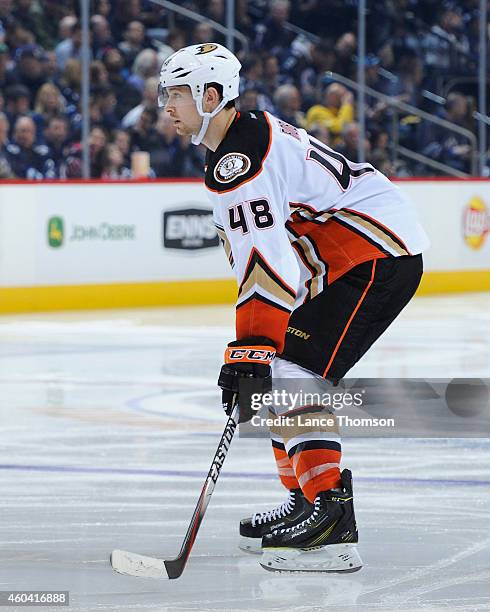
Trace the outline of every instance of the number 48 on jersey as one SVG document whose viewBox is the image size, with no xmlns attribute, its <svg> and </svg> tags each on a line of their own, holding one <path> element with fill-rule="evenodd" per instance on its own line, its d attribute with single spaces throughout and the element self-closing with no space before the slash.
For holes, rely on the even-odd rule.
<svg viewBox="0 0 490 612">
<path fill-rule="evenodd" d="M 249 224 L 253 223 L 257 229 L 266 229 L 274 225 L 274 220 L 269 203 L 266 199 L 258 199 L 237 204 L 230 207 L 228 211 L 229 215 L 229 222 L 231 230 L 236 230 L 240 229 L 242 234 L 247 234 L 249 231 Z"/>
</svg>

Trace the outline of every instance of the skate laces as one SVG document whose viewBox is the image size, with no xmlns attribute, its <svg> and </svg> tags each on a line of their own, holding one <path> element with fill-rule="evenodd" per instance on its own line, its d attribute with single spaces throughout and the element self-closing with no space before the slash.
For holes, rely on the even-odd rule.
<svg viewBox="0 0 490 612">
<path fill-rule="evenodd" d="M 263 512 L 255 513 L 252 518 L 252 526 L 255 526 L 257 524 L 265 523 L 269 521 L 284 517 L 291 512 L 294 508 L 295 495 L 294 491 L 289 491 L 289 495 L 287 500 L 278 506 L 268 511 Z"/>
<path fill-rule="evenodd" d="M 310 516 L 299 523 L 287 528 L 282 529 L 274 530 L 274 533 L 283 533 L 288 532 L 299 529 L 308 525 L 319 515 L 320 511 L 321 500 L 317 497 L 314 503 L 314 509 Z"/>
</svg>

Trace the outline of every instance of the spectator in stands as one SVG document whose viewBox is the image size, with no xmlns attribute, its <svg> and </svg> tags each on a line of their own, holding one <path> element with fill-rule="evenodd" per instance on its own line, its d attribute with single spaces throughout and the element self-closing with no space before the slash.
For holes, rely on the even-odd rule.
<svg viewBox="0 0 490 612">
<path fill-rule="evenodd" d="M 34 102 L 38 89 L 42 86 L 45 81 L 44 65 L 42 62 L 43 54 L 41 49 L 34 44 L 23 46 L 16 50 L 15 54 L 16 66 L 13 73 L 17 82 L 20 82 L 29 89 L 31 103 Z"/>
<path fill-rule="evenodd" d="M 5 0 L 2 2 L 0 2 L 0 36 L 4 36 L 5 32 L 11 28 L 14 24 L 15 20 L 12 14 L 12 10 L 13 4 L 12 0 Z M 2 37 L 0 39 L 3 43 Z"/>
<path fill-rule="evenodd" d="M 115 144 L 109 143 L 103 150 L 101 156 L 101 179 L 114 179 L 130 177 L 131 173 L 129 168 L 124 166 L 124 158 L 119 148 Z"/>
<path fill-rule="evenodd" d="M 389 177 L 397 175 L 402 176 L 408 176 L 410 175 L 406 166 L 400 159 L 395 165 L 392 160 L 392 154 L 389 136 L 386 131 L 381 131 L 374 135 L 373 140 L 372 138 L 373 144 L 371 155 L 369 161 L 382 173 Z"/>
<path fill-rule="evenodd" d="M 156 125 L 156 129 L 157 139 L 154 145 L 150 147 L 150 164 L 158 177 L 202 176 L 204 161 L 203 154 L 201 148 L 192 146 L 188 137 L 178 137 L 172 120 L 167 113 L 160 111 Z"/>
<path fill-rule="evenodd" d="M 336 61 L 335 62 L 334 71 L 346 77 L 355 79 L 356 66 L 355 62 L 355 58 L 357 51 L 357 36 L 352 32 L 346 32 L 340 36 L 335 44 Z"/>
<path fill-rule="evenodd" d="M 235 0 L 235 25 L 236 29 L 244 35 L 248 40 L 252 40 L 254 37 L 254 24 L 252 19 L 249 14 L 248 7 L 248 0 Z"/>
<path fill-rule="evenodd" d="M 472 149 L 467 137 L 438 126 L 433 129 L 433 140 L 424 148 L 423 153 L 433 159 L 463 172 L 469 173 L 471 170 L 471 157 Z M 457 92 L 452 92 L 447 96 L 446 104 L 445 119 L 463 128 L 473 131 L 474 129 L 472 116 L 473 112 L 472 104 L 468 98 L 461 93 Z"/>
<path fill-rule="evenodd" d="M 109 0 L 96 0 L 95 5 L 94 13 L 101 15 L 109 19 L 111 12 L 112 7 L 111 6 L 111 1 Z"/>
<path fill-rule="evenodd" d="M 457 71 L 464 70 L 469 58 L 469 52 L 470 48 L 468 39 L 464 31 L 462 16 L 458 10 L 449 4 L 442 4 L 438 16 L 437 22 L 422 39 L 422 45 L 424 52 L 424 62 L 428 69 L 433 73 L 438 72 L 448 73 L 450 69 Z"/>
<path fill-rule="evenodd" d="M 51 117 L 59 115 L 63 113 L 65 108 L 65 101 L 58 88 L 53 83 L 45 83 L 39 90 L 36 97 L 32 118 L 36 125 L 36 129 L 37 133 L 36 142 L 42 143 L 45 128 Z"/>
<path fill-rule="evenodd" d="M 177 28 L 171 28 L 168 32 L 164 42 L 156 40 L 153 41 L 158 54 L 160 65 L 168 57 L 176 51 L 186 45 L 186 38 L 185 33 Z"/>
<path fill-rule="evenodd" d="M 44 144 L 44 132 L 50 118 L 54 116 L 65 114 L 65 101 L 58 88 L 53 83 L 46 83 L 39 89 L 34 106 L 34 111 L 31 115 L 36 127 L 36 144 Z"/>
<path fill-rule="evenodd" d="M 63 71 L 69 59 L 81 59 L 81 33 L 82 35 L 81 25 L 77 22 L 71 26 L 70 36 L 58 44 L 55 49 L 56 58 L 58 67 Z"/>
<path fill-rule="evenodd" d="M 0 179 L 13 178 L 13 173 L 7 159 L 7 147 L 9 143 L 9 137 L 8 139 L 9 129 L 9 122 L 7 117 L 4 113 L 0 112 Z"/>
<path fill-rule="evenodd" d="M 9 122 L 8 118 L 4 112 L 0 112 L 0 152 L 4 152 L 7 145 L 9 141 Z"/>
<path fill-rule="evenodd" d="M 92 37 L 92 46 L 93 56 L 96 58 L 100 58 L 104 49 L 115 46 L 115 42 L 110 27 L 108 19 L 104 16 L 99 14 L 96 14 L 91 17 L 90 22 Z"/>
<path fill-rule="evenodd" d="M 15 176 L 19 178 L 31 179 L 54 178 L 54 162 L 48 157 L 48 150 L 46 146 L 42 145 L 35 146 L 35 142 L 36 130 L 34 122 L 30 117 L 24 116 L 17 119 L 14 130 L 14 136 L 12 142 L 7 145 L 7 160 Z"/>
<path fill-rule="evenodd" d="M 108 131 L 119 127 L 120 122 L 115 112 L 117 101 L 114 93 L 111 87 L 106 85 L 93 90 L 90 108 L 90 115 L 92 124 L 102 127 Z"/>
<path fill-rule="evenodd" d="M 50 82 L 56 82 L 58 74 L 59 71 L 56 60 L 56 55 L 54 51 L 45 51 L 43 54 L 42 60 L 44 71 L 45 81 Z"/>
<path fill-rule="evenodd" d="M 91 129 L 89 137 L 90 159 L 91 168 L 90 171 L 92 177 L 99 178 L 101 177 L 102 169 L 103 153 L 108 141 L 107 134 L 101 127 L 95 126 Z"/>
<path fill-rule="evenodd" d="M 278 118 L 296 127 L 303 127 L 305 122 L 304 114 L 301 110 L 302 104 L 302 99 L 299 91 L 294 85 L 286 84 L 279 87 L 276 92 L 274 98 L 274 102 L 277 112 Z"/>
<path fill-rule="evenodd" d="M 310 108 L 306 115 L 306 125 L 307 129 L 313 124 L 317 124 L 324 125 L 332 135 L 332 142 L 334 145 L 339 142 L 341 133 L 345 124 L 353 121 L 354 115 L 353 94 L 342 85 L 337 83 L 333 83 L 327 86 L 323 94 L 323 104 L 318 104 Z"/>
<path fill-rule="evenodd" d="M 320 124 L 314 124 L 310 126 L 308 131 L 310 135 L 316 138 L 321 142 L 327 145 L 331 145 L 331 138 L 329 130 L 324 125 Z"/>
<path fill-rule="evenodd" d="M 253 86 L 249 86 L 249 87 L 241 92 L 239 99 L 239 108 L 241 112 L 247 112 L 257 110 L 261 110 L 259 108 L 258 95 L 258 91 Z"/>
<path fill-rule="evenodd" d="M 10 126 L 11 131 L 12 131 L 18 117 L 25 115 L 29 112 L 30 98 L 29 90 L 22 84 L 11 85 L 11 86 L 5 90 L 5 110 Z"/>
<path fill-rule="evenodd" d="M 91 88 L 95 89 L 100 87 L 109 86 L 109 77 L 108 72 L 103 62 L 99 60 L 91 61 L 90 68 L 90 82 Z"/>
<path fill-rule="evenodd" d="M 4 43 L 0 41 L 0 89 L 3 90 L 10 85 L 14 84 L 16 80 L 15 76 L 13 75 L 11 71 L 8 71 L 9 56 L 9 50 L 8 46 Z"/>
<path fill-rule="evenodd" d="M 80 60 L 74 59 L 69 59 L 66 63 L 65 67 L 57 84 L 68 106 L 73 107 L 70 110 L 76 109 L 80 100 L 81 82 L 81 77 L 82 73 Z"/>
<path fill-rule="evenodd" d="M 23 27 L 23 25 L 19 23 L 14 20 L 13 25 L 7 30 L 4 42 L 8 45 L 11 50 L 15 50 L 28 45 L 35 45 L 35 38 L 33 34 Z"/>
<path fill-rule="evenodd" d="M 117 46 L 123 57 L 125 67 L 129 69 L 134 62 L 137 55 L 145 48 L 150 48 L 150 42 L 146 38 L 146 34 L 145 27 L 141 21 L 134 20 L 129 23 L 124 33 L 124 40 Z"/>
<path fill-rule="evenodd" d="M 129 168 L 131 166 L 130 159 L 130 148 L 131 144 L 130 140 L 130 136 L 128 132 L 122 129 L 118 129 L 113 132 L 112 143 L 117 146 L 123 157 L 123 165 Z"/>
<path fill-rule="evenodd" d="M 358 150 L 360 139 L 360 127 L 358 123 L 353 121 L 344 125 L 342 131 L 342 140 L 336 147 L 336 151 L 337 151 L 349 160 L 355 162 L 360 162 Z M 370 145 L 369 140 L 366 139 L 363 146 L 365 158 L 369 160 L 370 156 Z"/>
<path fill-rule="evenodd" d="M 251 85 L 240 94 L 239 102 L 240 110 L 244 112 L 257 110 L 268 111 L 273 107 L 268 98 Z"/>
<path fill-rule="evenodd" d="M 260 55 L 256 53 L 250 53 L 242 60 L 242 68 L 240 74 L 240 90 L 244 90 L 253 87 L 260 90 L 263 73 L 263 61 Z"/>
<path fill-rule="evenodd" d="M 47 30 L 47 19 L 44 18 L 44 15 L 37 2 L 35 3 L 31 0 L 16 0 L 14 9 L 12 13 L 13 16 L 17 22 L 22 24 L 26 29 L 33 33 L 37 41 L 41 43 L 46 41 L 44 32 Z"/>
<path fill-rule="evenodd" d="M 158 115 L 157 110 L 153 108 L 144 108 L 135 124 L 130 128 L 131 142 L 131 150 L 149 151 L 155 147 L 158 139 L 155 129 L 155 125 L 157 121 Z"/>
<path fill-rule="evenodd" d="M 397 67 L 398 71 L 398 79 L 390 84 L 389 90 L 389 95 L 396 96 L 399 100 L 417 107 L 422 106 L 422 99 L 421 95 L 423 88 L 424 73 L 421 59 L 412 51 L 405 50 L 399 58 Z"/>
<path fill-rule="evenodd" d="M 206 2 L 205 16 L 212 20 L 222 24 L 224 24 L 225 20 L 225 11 L 224 0 L 208 0 L 207 4 Z"/>
<path fill-rule="evenodd" d="M 65 116 L 61 115 L 56 115 L 49 118 L 47 125 L 44 131 L 44 139 L 45 143 L 48 148 L 48 157 L 53 160 L 54 166 L 54 173 L 57 179 L 61 176 L 61 171 L 67 155 L 67 150 L 66 146 L 67 142 L 69 125 Z"/>
<path fill-rule="evenodd" d="M 58 32 L 59 44 L 71 38 L 74 26 L 77 24 L 77 18 L 71 14 L 67 15 L 60 20 L 58 26 Z"/>
<path fill-rule="evenodd" d="M 127 129 L 132 127 L 136 124 L 145 108 L 157 110 L 157 92 L 159 79 L 156 77 L 151 77 L 146 80 L 143 92 L 143 97 L 141 102 L 124 116 L 121 123 L 123 128 Z"/>
<path fill-rule="evenodd" d="M 192 44 L 204 44 L 210 41 L 213 41 L 222 44 L 224 41 L 222 35 L 217 33 L 209 22 L 198 22 L 192 32 Z"/>
<path fill-rule="evenodd" d="M 106 51 L 103 56 L 103 60 L 109 75 L 109 82 L 117 99 L 116 114 L 120 120 L 125 115 L 140 102 L 141 96 L 140 92 L 133 86 L 126 81 L 123 71 L 123 60 L 120 50 L 112 48 Z"/>
<path fill-rule="evenodd" d="M 128 79 L 128 83 L 132 84 L 138 91 L 143 92 L 147 78 L 158 76 L 161 63 L 160 63 L 157 52 L 152 49 L 143 49 L 136 57 L 132 67 L 132 74 Z"/>
<path fill-rule="evenodd" d="M 281 75 L 278 59 L 274 54 L 266 54 L 263 58 L 263 71 L 261 80 L 262 84 L 261 91 L 269 100 L 273 100 L 274 95 L 278 87 L 288 81 L 287 79 Z M 271 112 L 275 112 L 273 107 Z"/>
<path fill-rule="evenodd" d="M 264 48 L 277 55 L 281 55 L 288 50 L 295 37 L 294 33 L 286 29 L 285 25 L 289 19 L 290 9 L 290 4 L 289 0 L 272 0 L 270 3 L 269 14 L 263 23 L 259 23 L 256 28 L 256 36 L 254 44 L 257 48 Z"/>
<path fill-rule="evenodd" d="M 316 96 L 322 79 L 326 71 L 334 71 L 335 65 L 336 55 L 332 44 L 326 41 L 319 41 L 321 42 L 311 44 L 309 52 L 310 60 L 307 66 L 301 72 L 299 76 L 299 83 L 304 102 L 307 107 L 312 106 L 315 102 Z"/>
</svg>

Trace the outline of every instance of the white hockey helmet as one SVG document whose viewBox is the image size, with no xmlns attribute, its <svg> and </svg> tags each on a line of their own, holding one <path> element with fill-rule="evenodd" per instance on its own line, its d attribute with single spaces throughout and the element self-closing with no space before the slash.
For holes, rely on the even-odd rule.
<svg viewBox="0 0 490 612">
<path fill-rule="evenodd" d="M 192 142 L 199 145 L 208 128 L 210 119 L 219 113 L 229 101 L 239 97 L 239 72 L 242 66 L 236 56 L 223 46 L 216 43 L 206 43 L 186 47 L 179 50 L 166 59 L 163 63 L 160 74 L 158 102 L 160 107 L 165 106 L 165 88 L 176 86 L 189 86 L 199 115 L 203 117 L 203 121 L 199 134 L 192 137 Z M 207 84 L 215 82 L 223 86 L 222 101 L 212 112 L 203 112 L 203 95 Z"/>
</svg>

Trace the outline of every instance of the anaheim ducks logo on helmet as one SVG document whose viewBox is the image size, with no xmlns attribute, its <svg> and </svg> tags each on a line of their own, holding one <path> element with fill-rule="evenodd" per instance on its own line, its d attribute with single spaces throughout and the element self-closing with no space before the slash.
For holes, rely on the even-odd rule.
<svg viewBox="0 0 490 612">
<path fill-rule="evenodd" d="M 219 45 L 211 43 L 207 43 L 199 46 L 196 55 L 209 53 L 217 49 Z"/>
<path fill-rule="evenodd" d="M 214 172 L 214 179 L 221 183 L 229 183 L 239 176 L 246 174 L 249 170 L 251 166 L 251 161 L 247 156 L 241 153 L 229 153 L 222 157 L 216 165 Z"/>
</svg>

